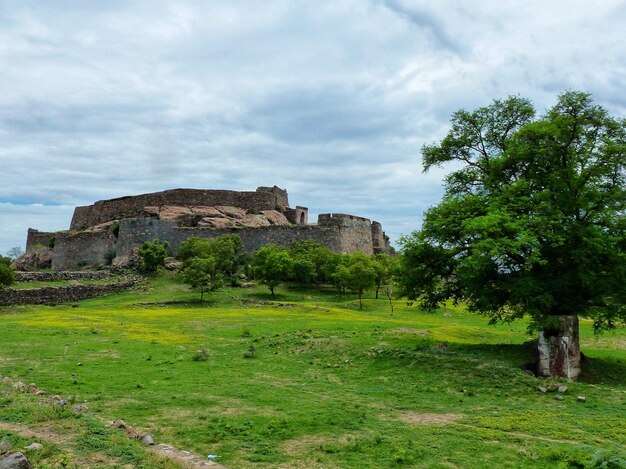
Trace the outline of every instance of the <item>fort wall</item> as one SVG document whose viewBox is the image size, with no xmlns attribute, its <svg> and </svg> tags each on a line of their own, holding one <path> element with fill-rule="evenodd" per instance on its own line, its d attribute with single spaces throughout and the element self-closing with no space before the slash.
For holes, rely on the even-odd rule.
<svg viewBox="0 0 626 469">
<path fill-rule="evenodd" d="M 314 225 L 307 225 L 231 228 L 191 228 L 177 227 L 167 222 L 142 218 L 140 219 L 126 219 L 121 221 L 116 250 L 117 256 L 129 257 L 135 248 L 141 247 L 144 242 L 157 239 L 169 241 L 169 255 L 175 255 L 181 242 L 192 236 L 213 238 L 228 234 L 236 234 L 241 238 L 246 252 L 251 253 L 270 243 L 288 246 L 294 241 L 313 240 L 336 252 L 341 252 L 343 244 L 340 231 L 334 227 L 322 227 Z"/>
<path fill-rule="evenodd" d="M 318 227 L 331 228 L 338 231 L 338 236 L 340 244 L 340 248 L 337 252 L 345 253 L 362 252 L 366 254 L 373 254 L 372 232 L 371 223 L 369 219 L 352 215 L 336 213 L 329 214 L 320 214 L 318 217 Z"/>
<path fill-rule="evenodd" d="M 224 190 L 175 189 L 166 191 L 99 201 L 92 205 L 79 207 L 75 209 L 70 228 L 72 230 L 83 230 L 89 227 L 124 218 L 137 218 L 145 216 L 144 208 L 148 206 L 162 206 L 166 205 L 183 206 L 219 206 L 223 205 L 239 207 L 255 213 L 264 210 L 278 210 L 282 212 L 288 207 L 287 192 L 279 188 L 260 187 L 255 191 L 244 192 Z"/>
<path fill-rule="evenodd" d="M 105 263 L 107 253 L 115 250 L 115 246 L 116 238 L 108 231 L 103 232 L 61 232 L 56 234 L 56 241 L 52 257 L 52 270 L 56 271 L 63 270 L 72 270 L 87 265 L 100 265 Z"/>
<path fill-rule="evenodd" d="M 243 243 L 245 251 L 251 253 L 270 243 L 287 246 L 296 241 L 312 240 L 337 253 L 362 252 L 369 255 L 378 252 L 389 252 L 389 239 L 382 230 L 381 224 L 362 217 L 339 213 L 332 213 L 319 215 L 317 224 L 308 224 L 308 208 L 300 206 L 290 209 L 286 190 L 274 187 L 259 187 L 254 191 L 243 192 L 223 190 L 178 189 L 101 201 L 89 206 L 76 207 L 69 231 L 49 233 L 28 229 L 27 251 L 39 245 L 49 246 L 54 239 L 54 248 L 52 252 L 52 271 L 72 270 L 84 266 L 96 266 L 107 264 L 113 257 L 130 258 L 134 250 L 147 241 L 160 240 L 169 241 L 169 255 L 175 255 L 181 242 L 193 236 L 213 238 L 228 234 L 238 234 Z M 253 214 L 264 211 L 277 210 L 285 216 L 280 223 L 266 220 L 264 225 L 252 216 L 248 223 L 241 214 L 228 217 L 240 217 L 244 222 L 235 223 L 227 217 L 223 220 L 219 217 L 207 221 L 188 223 L 178 215 L 196 207 L 231 207 L 232 211 Z M 111 221 L 119 221 L 114 226 Z"/>
<path fill-rule="evenodd" d="M 26 252 L 30 252 L 38 248 L 42 247 L 50 247 L 51 241 L 55 239 L 57 234 L 56 232 L 45 232 L 39 231 L 35 229 L 29 228 L 27 234 L 26 248 Z"/>
</svg>

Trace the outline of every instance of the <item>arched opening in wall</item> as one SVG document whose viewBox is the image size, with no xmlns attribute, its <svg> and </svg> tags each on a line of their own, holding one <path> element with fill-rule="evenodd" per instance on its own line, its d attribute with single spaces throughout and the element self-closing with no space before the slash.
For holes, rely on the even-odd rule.
<svg viewBox="0 0 626 469">
<path fill-rule="evenodd" d="M 305 224 L 305 214 L 303 211 L 300 215 L 300 224 Z"/>
</svg>

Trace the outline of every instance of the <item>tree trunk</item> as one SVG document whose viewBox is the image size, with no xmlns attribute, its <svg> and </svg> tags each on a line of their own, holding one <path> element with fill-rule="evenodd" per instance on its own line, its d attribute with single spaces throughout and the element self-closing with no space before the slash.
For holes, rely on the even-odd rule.
<svg viewBox="0 0 626 469">
<path fill-rule="evenodd" d="M 561 327 L 553 329 L 545 329 L 539 332 L 538 349 L 539 356 L 538 365 L 538 373 L 540 376 L 556 378 L 563 377 L 574 380 L 578 377 L 581 371 L 580 365 L 579 322 L 577 316 L 554 316 L 558 321 Z"/>
</svg>

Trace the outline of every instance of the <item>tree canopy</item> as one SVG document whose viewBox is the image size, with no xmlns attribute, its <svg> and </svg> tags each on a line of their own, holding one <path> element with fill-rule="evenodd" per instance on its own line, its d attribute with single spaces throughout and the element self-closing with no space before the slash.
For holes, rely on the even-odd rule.
<svg viewBox="0 0 626 469">
<path fill-rule="evenodd" d="M 550 317 L 561 315 L 592 317 L 597 330 L 626 320 L 626 175 L 626 120 L 611 117 L 605 109 L 593 103 L 589 94 L 565 91 L 545 114 L 537 118 L 529 100 L 516 97 L 496 101 L 472 112 L 458 111 L 452 117 L 450 131 L 442 141 L 422 148 L 424 170 L 450 162 L 457 168 L 446 179 L 443 201 L 426 212 L 422 229 L 403 239 L 401 286 L 404 293 L 414 299 L 420 298 L 424 305 L 433 308 L 448 300 L 466 301 L 470 309 L 487 315 L 494 321 L 509 321 L 528 314 L 540 329 L 550 322 Z"/>
</svg>

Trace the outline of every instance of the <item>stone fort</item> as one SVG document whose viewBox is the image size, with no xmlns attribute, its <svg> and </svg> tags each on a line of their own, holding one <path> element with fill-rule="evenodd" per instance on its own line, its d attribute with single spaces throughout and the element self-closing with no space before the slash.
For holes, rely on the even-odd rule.
<svg viewBox="0 0 626 469">
<path fill-rule="evenodd" d="M 179 189 L 99 201 L 92 205 L 75 208 L 69 231 L 43 232 L 29 228 L 25 251 L 30 252 L 42 247 L 52 248 L 52 271 L 69 270 L 84 266 L 99 266 L 111 261 L 115 265 L 123 265 L 144 242 L 157 239 L 169 241 L 170 255 L 174 255 L 182 241 L 193 236 L 210 238 L 228 234 L 239 234 L 245 250 L 250 253 L 270 243 L 288 246 L 294 241 L 312 240 L 338 253 L 363 252 L 367 254 L 390 251 L 389 239 L 383 231 L 380 223 L 356 216 L 338 213 L 320 214 L 316 223 L 308 223 L 308 208 L 302 206 L 290 207 L 286 190 L 275 187 L 259 187 L 254 191 Z"/>
</svg>

